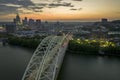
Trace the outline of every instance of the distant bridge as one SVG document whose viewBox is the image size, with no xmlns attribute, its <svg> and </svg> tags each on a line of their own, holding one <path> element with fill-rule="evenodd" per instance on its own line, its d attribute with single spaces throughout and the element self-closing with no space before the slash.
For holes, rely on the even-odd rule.
<svg viewBox="0 0 120 80">
<path fill-rule="evenodd" d="M 23 76 L 22 80 L 53 80 L 57 79 L 57 76 L 60 69 L 60 67 L 62 63 L 65 53 L 66 50 L 70 39 L 71 39 L 71 36 L 69 35 L 66 35 L 62 36 L 49 36 L 42 40 L 41 42 L 35 51 L 29 63 Z"/>
</svg>

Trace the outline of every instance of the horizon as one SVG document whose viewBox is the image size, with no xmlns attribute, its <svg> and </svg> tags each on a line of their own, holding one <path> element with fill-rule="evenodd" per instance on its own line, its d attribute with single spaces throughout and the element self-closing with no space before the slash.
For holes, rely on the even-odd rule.
<svg viewBox="0 0 120 80">
<path fill-rule="evenodd" d="M 46 22 L 44 21 L 51 22 L 64 22 L 62 23 L 66 22 L 70 22 L 83 23 L 87 23 L 88 21 L 88 23 L 101 22 L 101 21 L 103 18 L 102 18 L 95 20 L 43 20 L 39 18 L 36 19 L 32 18 L 27 18 L 29 22 L 29 19 L 31 19 L 35 20 L 40 19 L 42 23 L 43 22 Z M 15 17 L 13 19 L 9 20 L 3 20 L 1 21 L 0 19 L 0 22 L 13 22 L 13 20 Z M 107 19 L 109 23 L 110 22 L 113 21 L 120 20 L 120 19 L 113 19 L 111 20 L 107 18 L 105 18 L 103 19 Z M 21 20 L 22 21 L 24 18 L 21 19 Z"/>
</svg>

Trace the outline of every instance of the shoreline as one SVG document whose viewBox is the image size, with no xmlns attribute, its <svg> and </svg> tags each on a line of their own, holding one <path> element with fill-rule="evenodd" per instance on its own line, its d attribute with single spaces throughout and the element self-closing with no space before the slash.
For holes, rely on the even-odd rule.
<svg viewBox="0 0 120 80">
<path fill-rule="evenodd" d="M 97 54 L 91 53 L 84 53 L 73 51 L 67 50 L 66 53 L 73 54 L 85 55 L 88 56 L 88 55 L 91 56 L 103 56 L 103 57 L 105 56 L 110 57 L 114 57 L 112 56 L 116 57 L 120 57 L 120 55 L 110 54 L 103 54 L 95 53 Z"/>
</svg>

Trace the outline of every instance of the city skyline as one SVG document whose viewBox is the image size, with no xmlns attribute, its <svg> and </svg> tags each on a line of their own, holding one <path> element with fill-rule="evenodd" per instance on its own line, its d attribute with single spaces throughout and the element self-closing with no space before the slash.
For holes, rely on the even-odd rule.
<svg viewBox="0 0 120 80">
<path fill-rule="evenodd" d="M 19 13 L 21 18 L 23 19 L 25 17 L 36 19 L 46 20 L 51 21 L 84 21 L 97 21 L 101 19 L 102 18 L 108 18 L 109 20 L 113 20 L 120 19 L 120 8 L 119 10 L 120 4 L 119 6 L 120 0 L 0 0 L 0 10 L 3 12 L 0 12 L 0 21 L 12 21 L 14 17 L 15 19 L 16 13 Z"/>
</svg>

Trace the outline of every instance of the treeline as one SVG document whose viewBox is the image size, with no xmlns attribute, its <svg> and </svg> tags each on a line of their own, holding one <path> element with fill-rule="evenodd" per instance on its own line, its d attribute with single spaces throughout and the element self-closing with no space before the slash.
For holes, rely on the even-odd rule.
<svg viewBox="0 0 120 80">
<path fill-rule="evenodd" d="M 108 46 L 110 47 L 105 47 L 101 49 L 105 54 L 106 55 L 119 55 L 120 57 L 120 46 L 114 46 L 116 47 Z"/>
<path fill-rule="evenodd" d="M 71 40 L 69 43 L 68 50 L 66 50 L 70 53 L 86 54 L 90 54 L 101 55 L 120 55 L 120 47 L 111 42 L 106 41 L 102 41 L 90 40 L 81 40 L 77 39 L 79 40 L 76 39 L 75 40 Z"/>
<path fill-rule="evenodd" d="M 76 39 L 72 40 L 69 42 L 68 49 L 67 48 L 68 53 L 73 53 L 84 54 L 88 54 L 92 55 L 90 54 L 97 55 L 119 55 L 120 57 L 120 46 L 115 45 L 113 42 L 104 41 L 98 40 L 85 40 Z M 41 36 L 29 37 L 21 37 L 9 36 L 8 39 L 8 43 L 11 45 L 15 45 L 23 47 L 31 48 L 32 49 L 36 49 L 37 47 L 40 43 L 43 38 L 45 38 L 45 36 L 39 37 Z"/>
<path fill-rule="evenodd" d="M 19 37 L 13 36 L 9 36 L 8 38 L 8 42 L 10 45 L 14 45 L 18 46 L 25 47 L 33 49 L 36 49 L 37 47 L 40 43 L 43 38 L 45 38 L 45 36 L 41 36 L 29 37 Z"/>
</svg>

